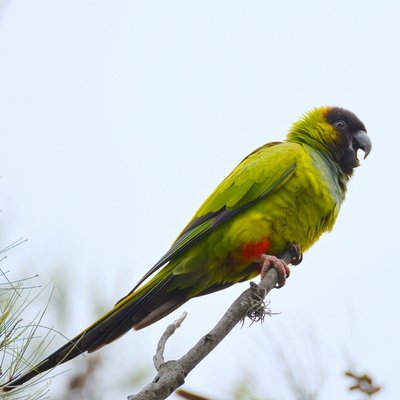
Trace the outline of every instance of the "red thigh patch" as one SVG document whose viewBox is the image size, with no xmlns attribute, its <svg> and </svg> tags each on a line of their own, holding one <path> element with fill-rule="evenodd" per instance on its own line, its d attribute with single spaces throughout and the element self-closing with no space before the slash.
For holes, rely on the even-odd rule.
<svg viewBox="0 0 400 400">
<path fill-rule="evenodd" d="M 241 250 L 242 255 L 245 260 L 251 260 L 257 258 L 262 254 L 266 254 L 267 250 L 271 248 L 271 244 L 270 243 L 267 239 L 263 239 L 261 242 L 257 243 L 250 243 L 243 246 Z"/>
</svg>

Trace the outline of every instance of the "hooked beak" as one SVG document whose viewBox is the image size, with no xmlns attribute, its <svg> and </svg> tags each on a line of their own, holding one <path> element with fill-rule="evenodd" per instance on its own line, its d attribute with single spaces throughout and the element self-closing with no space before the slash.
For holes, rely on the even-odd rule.
<svg viewBox="0 0 400 400">
<path fill-rule="evenodd" d="M 357 157 L 357 150 L 360 149 L 364 151 L 364 160 L 370 153 L 372 148 L 372 144 L 370 139 L 368 135 L 364 131 L 360 130 L 353 137 L 353 146 L 352 146 L 355 151 L 356 155 L 356 159 Z"/>
<path fill-rule="evenodd" d="M 348 148 L 346 149 L 341 158 L 340 163 L 343 169 L 348 170 L 360 166 L 360 163 L 357 157 L 357 151 L 360 149 L 364 151 L 364 160 L 370 153 L 372 148 L 372 144 L 370 139 L 368 135 L 363 131 L 361 130 L 357 132 L 352 136 L 352 142 Z"/>
</svg>

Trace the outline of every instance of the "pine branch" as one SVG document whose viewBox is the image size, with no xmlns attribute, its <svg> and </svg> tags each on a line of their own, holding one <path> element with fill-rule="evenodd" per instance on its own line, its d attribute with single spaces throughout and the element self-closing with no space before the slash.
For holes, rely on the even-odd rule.
<svg viewBox="0 0 400 400">
<path fill-rule="evenodd" d="M 271 268 L 258 285 L 252 282 L 250 284 L 250 288 L 243 292 L 233 303 L 222 318 L 211 331 L 207 334 L 191 349 L 182 357 L 179 360 L 164 362 L 163 353 L 167 339 L 171 336 L 186 316 L 185 314 L 173 324 L 169 325 L 159 342 L 154 360 L 155 366 L 158 372 L 153 381 L 135 395 L 128 396 L 128 400 L 161 400 L 166 398 L 171 395 L 174 391 L 184 383 L 186 377 L 225 337 L 237 324 L 248 316 L 255 321 L 262 319 L 264 314 L 260 311 L 265 309 L 264 299 L 269 292 L 277 285 L 278 279 L 278 274 L 275 268 Z M 289 264 L 294 256 L 291 251 L 286 250 L 279 258 Z"/>
</svg>

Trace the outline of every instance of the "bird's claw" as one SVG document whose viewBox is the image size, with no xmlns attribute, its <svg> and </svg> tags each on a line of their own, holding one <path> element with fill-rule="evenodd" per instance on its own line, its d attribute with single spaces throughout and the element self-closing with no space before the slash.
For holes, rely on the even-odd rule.
<svg viewBox="0 0 400 400">
<path fill-rule="evenodd" d="M 295 242 L 291 242 L 287 243 L 287 248 L 293 255 L 293 257 L 291 261 L 289 262 L 293 265 L 298 265 L 302 262 L 303 258 L 303 256 L 299 245 Z"/>
<path fill-rule="evenodd" d="M 262 267 L 261 268 L 261 279 L 264 277 L 271 267 L 275 268 L 278 274 L 278 282 L 275 288 L 280 288 L 284 286 L 287 278 L 290 276 L 290 269 L 284 261 L 274 256 L 265 254 L 261 254 L 255 261 L 260 263 Z"/>
</svg>

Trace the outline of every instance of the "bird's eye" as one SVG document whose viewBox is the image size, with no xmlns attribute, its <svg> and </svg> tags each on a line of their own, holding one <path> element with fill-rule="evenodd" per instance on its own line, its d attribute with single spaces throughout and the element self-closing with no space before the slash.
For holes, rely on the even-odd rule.
<svg viewBox="0 0 400 400">
<path fill-rule="evenodd" d="M 345 129 L 347 125 L 345 124 L 347 123 L 342 120 L 341 120 L 334 122 L 334 127 L 339 130 L 341 130 Z"/>
</svg>

